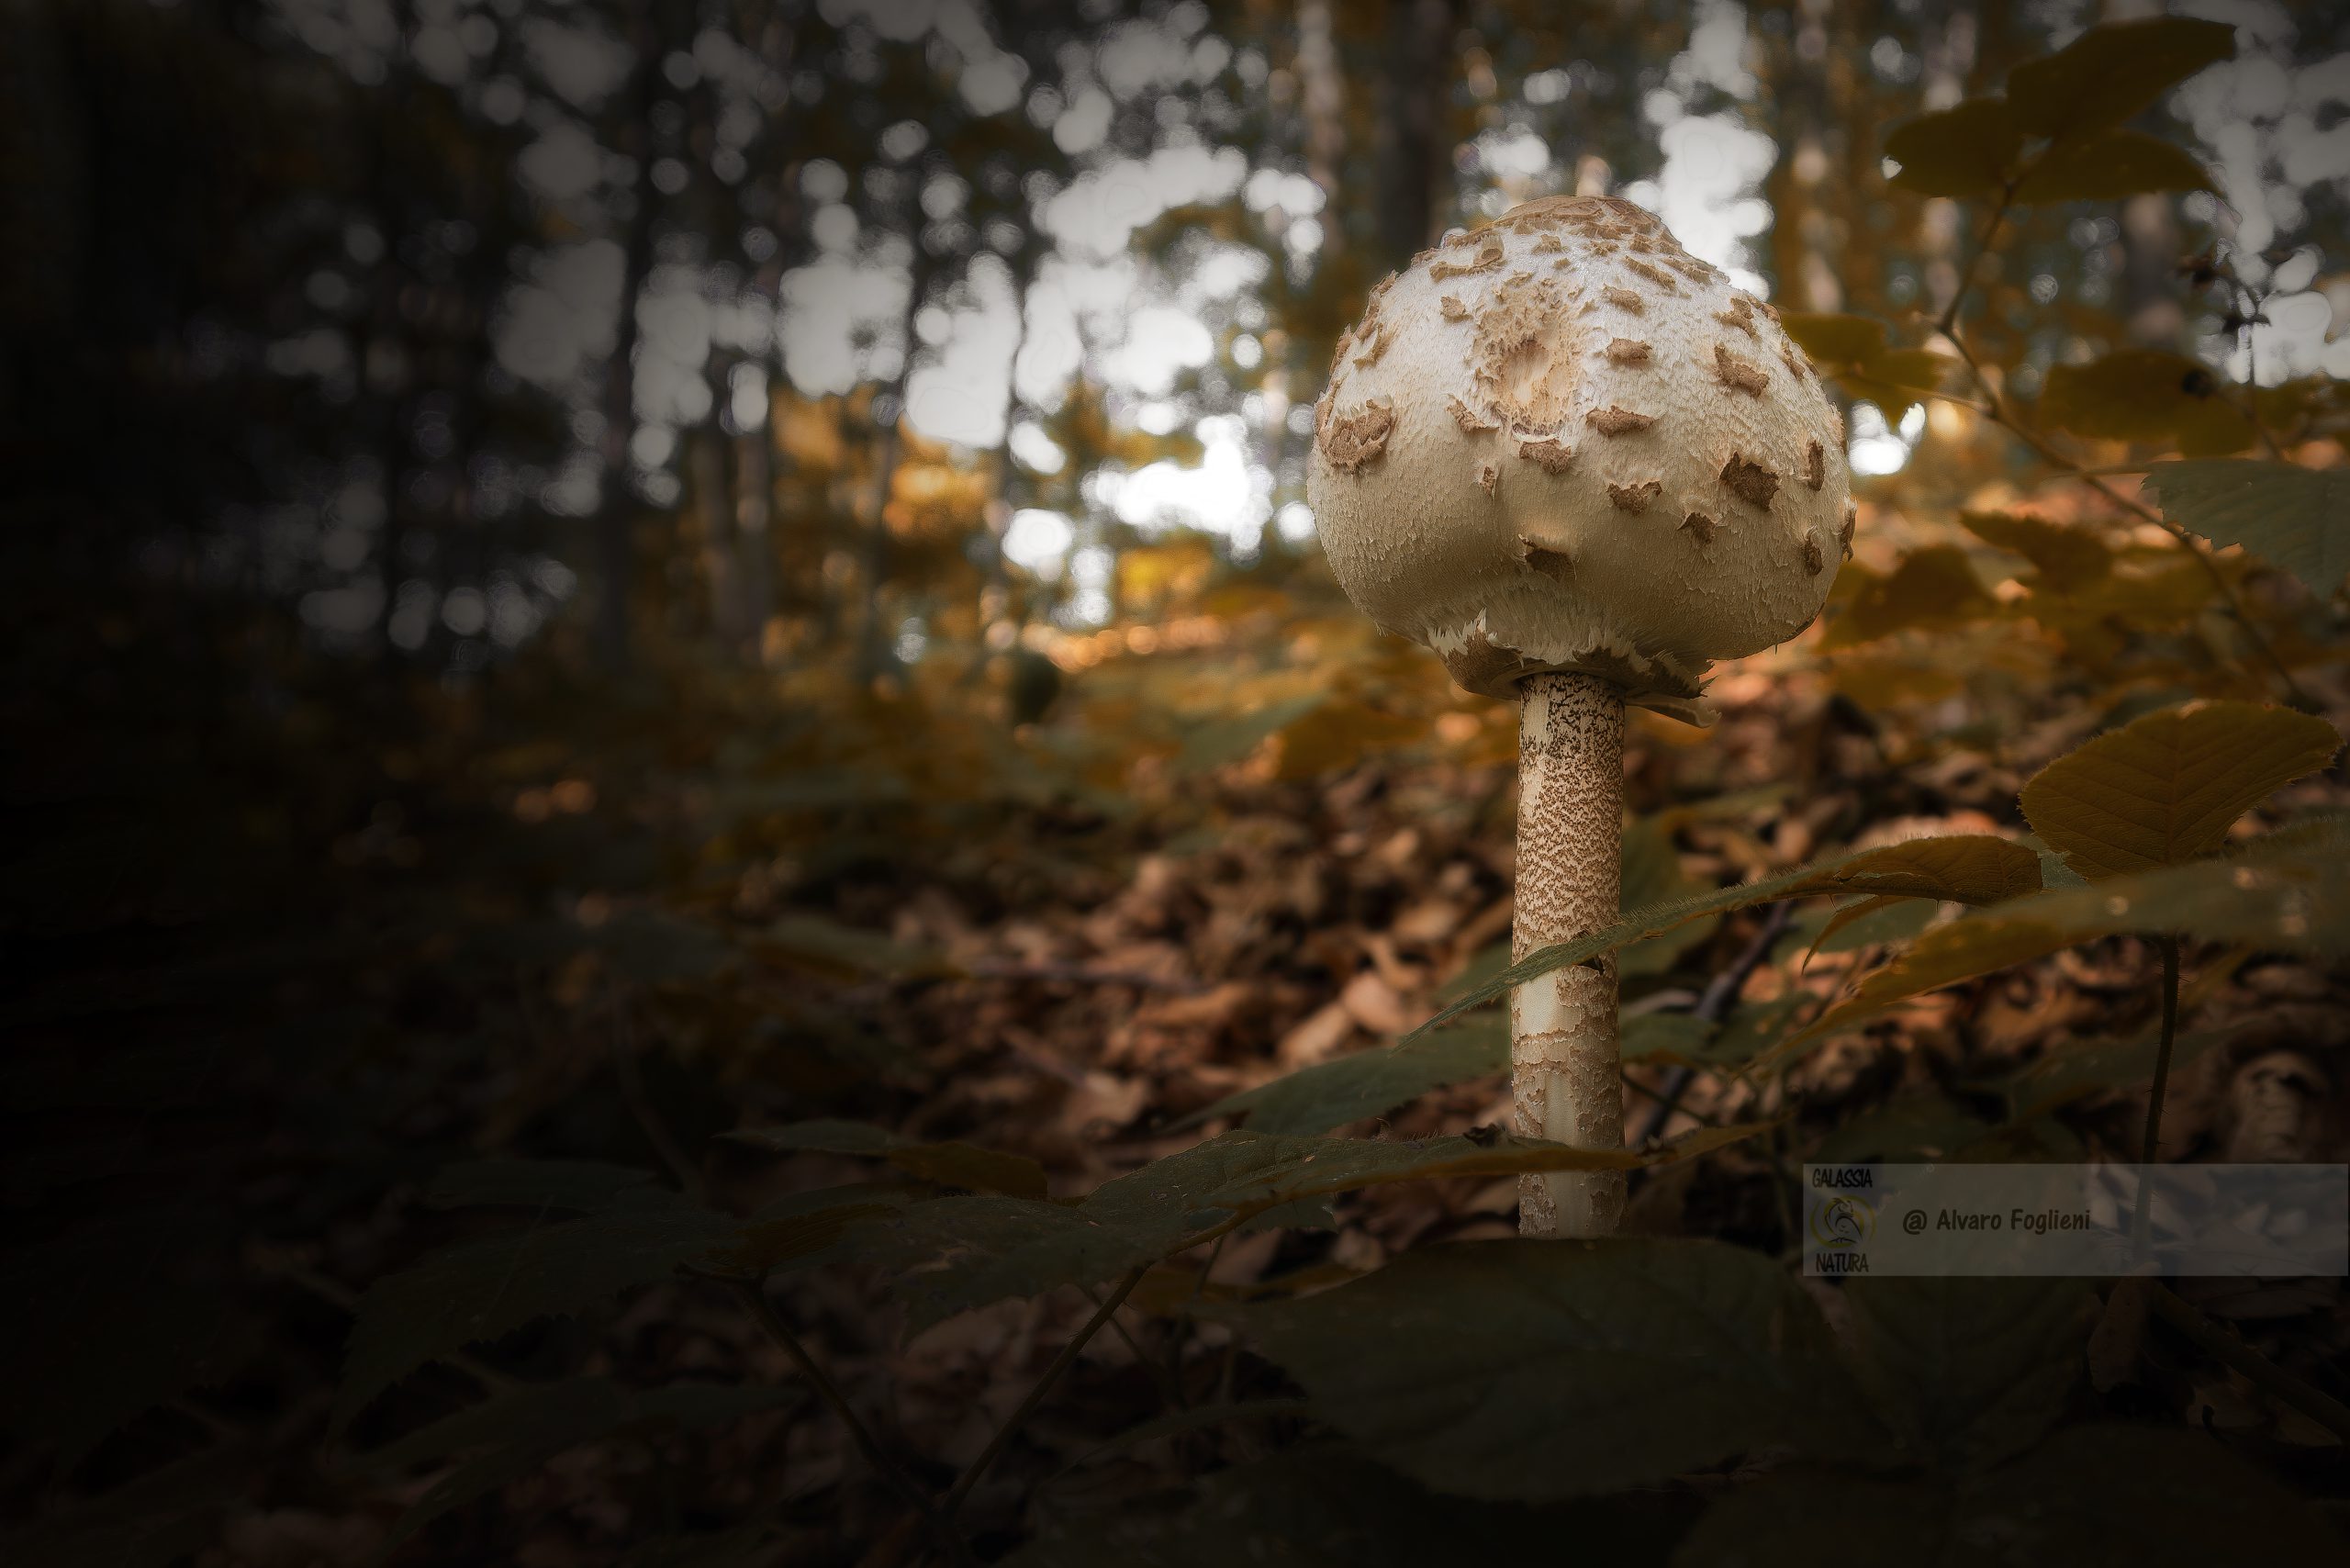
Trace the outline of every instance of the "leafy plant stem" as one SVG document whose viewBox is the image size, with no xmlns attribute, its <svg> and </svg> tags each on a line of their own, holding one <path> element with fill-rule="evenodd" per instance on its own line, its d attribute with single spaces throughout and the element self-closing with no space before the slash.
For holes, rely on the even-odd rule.
<svg viewBox="0 0 2350 1568">
<path fill-rule="evenodd" d="M 2277 1366 L 2254 1348 L 2216 1323 L 2166 1288 L 2155 1290 L 2151 1298 L 2154 1314 L 2219 1361 L 2350 1444 L 2350 1407 Z"/>
<path fill-rule="evenodd" d="M 2013 200 L 2015 184 L 2011 181 L 2002 188 L 1999 199 L 1973 250 L 1960 269 L 1953 295 L 1937 324 L 1937 330 L 1945 336 L 1952 336 L 1959 314 L 1983 257 L 1991 249 L 2007 217 Z"/>
<path fill-rule="evenodd" d="M 946 1496 L 941 1508 L 945 1518 L 950 1519 L 1030 1416 L 1038 1407 L 1093 1336 L 1107 1323 L 1145 1275 L 1147 1263 L 1130 1268 L 1109 1296 L 1064 1347 L 1021 1403 L 1002 1423 L 981 1453 L 968 1467 Z"/>
<path fill-rule="evenodd" d="M 1980 410 L 1986 418 L 2011 433 L 2047 463 L 2090 487 L 2114 506 L 2172 534 L 2210 580 L 2232 617 L 2278 678 L 2293 706 L 2303 711 L 2314 711 L 2314 704 L 2255 624 L 2235 590 L 2193 533 L 2142 502 L 2124 495 L 2099 476 L 2055 449 L 2009 412 L 1989 381 L 1977 357 L 1953 328 L 1943 332 L 1968 367 L 1986 400 Z"/>
<path fill-rule="evenodd" d="M 892 1462 L 839 1388 L 777 1311 L 766 1294 L 763 1282 L 732 1281 L 733 1292 L 767 1338 L 780 1349 L 844 1424 L 859 1450 L 875 1472 L 911 1506 L 938 1537 L 951 1562 L 968 1565 L 971 1561 L 968 1549 L 943 1512 L 902 1470 Z"/>
<path fill-rule="evenodd" d="M 2179 953 L 2177 936 L 2165 935 L 2155 939 L 2161 960 L 2162 1022 L 2159 1044 L 2140 1155 L 2142 1168 L 2151 1169 L 2158 1159 L 2160 1123 L 2173 1056 L 2178 1006 Z M 2148 1246 L 2152 1201 L 2151 1178 L 2143 1174 L 2132 1220 L 2132 1257 L 2143 1260 Z"/>
</svg>

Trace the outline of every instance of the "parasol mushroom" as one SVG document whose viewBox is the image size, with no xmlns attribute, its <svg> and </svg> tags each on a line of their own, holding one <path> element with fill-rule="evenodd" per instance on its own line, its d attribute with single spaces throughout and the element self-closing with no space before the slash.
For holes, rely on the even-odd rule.
<svg viewBox="0 0 2350 1568">
<path fill-rule="evenodd" d="M 1773 310 L 1684 251 L 1652 214 L 1617 198 L 1561 196 L 1524 204 L 1482 230 L 1456 233 L 1374 289 L 1361 321 L 1342 337 L 1316 417 L 1308 494 L 1331 568 L 1353 601 L 1382 627 L 1429 646 L 1464 689 L 1521 703 L 1515 956 L 1606 928 L 1618 914 L 1625 702 L 1708 723 L 1698 684 L 1710 661 L 1750 655 L 1791 637 L 1817 616 L 1853 530 L 1840 414 Z M 1518 1132 L 1587 1148 L 1621 1148 L 1622 1106 L 1614 958 L 1551 971 L 1517 988 L 1512 1000 L 1514 1115 Z M 1612 1171 L 1522 1177 L 1521 1228 L 1528 1236 L 1609 1234 L 1622 1215 L 1624 1179 Z"/>
</svg>

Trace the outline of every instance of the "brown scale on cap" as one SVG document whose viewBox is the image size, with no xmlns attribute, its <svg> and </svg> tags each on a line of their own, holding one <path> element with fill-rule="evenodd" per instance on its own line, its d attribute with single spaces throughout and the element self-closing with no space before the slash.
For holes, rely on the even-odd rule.
<svg viewBox="0 0 2350 1568">
<path fill-rule="evenodd" d="M 1456 395 L 1447 395 L 1447 409 L 1462 432 L 1472 434 L 1501 429 L 1499 420 L 1472 408 Z"/>
<path fill-rule="evenodd" d="M 1780 485 L 1780 478 L 1772 469 L 1734 452 L 1720 473 L 1720 482 L 1740 498 L 1762 510 L 1769 509 Z"/>
<path fill-rule="evenodd" d="M 1620 510 L 1635 513 L 1641 512 L 1661 495 L 1662 488 L 1662 481 L 1651 479 L 1630 485 L 1609 484 L 1608 492 L 1612 504 Z"/>
<path fill-rule="evenodd" d="M 1470 312 L 1465 304 L 1456 296 L 1447 295 L 1439 299 L 1439 311 L 1444 319 L 1456 321 L 1468 319 Z"/>
<path fill-rule="evenodd" d="M 1602 297 L 1606 302 L 1637 315 L 1645 313 L 1645 304 L 1639 294 L 1631 290 L 1613 286 L 1608 286 L 1602 288 Z"/>
<path fill-rule="evenodd" d="M 1639 432 L 1646 430 L 1655 423 L 1654 416 L 1635 412 L 1614 405 L 1604 409 L 1594 409 L 1586 417 L 1586 421 L 1602 434 L 1612 437 Z"/>
<path fill-rule="evenodd" d="M 1825 566 L 1824 552 L 1817 539 L 1807 535 L 1804 542 L 1804 559 L 1807 571 L 1810 576 L 1818 577 Z"/>
<path fill-rule="evenodd" d="M 1719 528 L 1715 520 L 1707 514 L 1693 510 L 1686 515 L 1679 527 L 1690 532 L 1701 546 L 1711 543 Z"/>
<path fill-rule="evenodd" d="M 1678 295 L 1679 290 L 1672 275 L 1662 269 L 1633 255 L 1623 259 L 1623 266 L 1638 275 L 1658 286 L 1669 294 Z"/>
<path fill-rule="evenodd" d="M 1356 410 L 1333 415 L 1322 434 L 1320 444 L 1322 454 L 1335 470 L 1353 475 L 1382 456 L 1396 420 L 1393 398 L 1380 397 L 1371 399 Z"/>
<path fill-rule="evenodd" d="M 1857 505 L 1848 501 L 1838 537 L 1843 559 L 1850 560 L 1852 554 L 1852 545 L 1857 525 Z"/>
<path fill-rule="evenodd" d="M 1496 235 L 1487 235 L 1475 252 L 1466 260 L 1456 260 L 1449 255 L 1440 255 L 1428 269 L 1431 281 L 1441 281 L 1449 277 L 1469 275 L 1491 270 L 1501 265 L 1505 254 L 1502 240 Z"/>
<path fill-rule="evenodd" d="M 1754 320 L 1752 301 L 1745 295 L 1735 295 L 1729 308 L 1716 315 L 1714 319 L 1727 326 L 1745 331 L 1751 338 L 1760 338 Z"/>
<path fill-rule="evenodd" d="M 1516 449 L 1518 456 L 1524 460 L 1534 462 L 1547 473 L 1553 475 L 1563 474 L 1572 465 L 1573 451 L 1555 437 L 1547 435 L 1537 438 L 1518 437 Z"/>
<path fill-rule="evenodd" d="M 1521 539 L 1522 559 L 1528 569 L 1562 581 L 1571 574 L 1572 559 L 1566 553 L 1544 546 L 1532 540 Z"/>
<path fill-rule="evenodd" d="M 1495 492 L 1498 476 L 1498 467 L 1491 463 L 1485 463 L 1480 466 L 1475 477 L 1480 487 L 1490 496 Z"/>
<path fill-rule="evenodd" d="M 1799 380 L 1806 378 L 1811 374 L 1807 360 L 1795 349 L 1791 341 L 1782 341 L 1779 349 L 1780 357 L 1790 372 Z"/>
<path fill-rule="evenodd" d="M 1816 492 L 1821 489 L 1825 482 L 1825 451 L 1821 442 L 1815 439 L 1807 442 L 1802 478 L 1807 487 Z"/>
<path fill-rule="evenodd" d="M 1726 386 L 1759 398 L 1768 390 L 1768 376 L 1762 367 L 1730 351 L 1726 345 L 1717 344 L 1713 353 L 1718 378 Z"/>
<path fill-rule="evenodd" d="M 1382 319 L 1373 324 L 1364 335 L 1352 359 L 1353 364 L 1359 368 L 1374 364 L 1384 353 L 1395 336 L 1393 322 Z"/>
<path fill-rule="evenodd" d="M 1562 252 L 1565 249 L 1563 241 L 1554 233 L 1545 233 L 1539 238 L 1533 247 L 1535 253 L 1541 254 Z"/>
<path fill-rule="evenodd" d="M 1606 359 L 1613 364 L 1628 366 L 1648 364 L 1652 357 L 1651 346 L 1645 342 L 1618 338 L 1611 341 L 1605 351 Z"/>
<path fill-rule="evenodd" d="M 1580 334 L 1566 308 L 1570 300 L 1556 279 L 1518 274 L 1496 286 L 1488 303 L 1479 314 L 1470 356 L 1471 375 L 1485 412 L 1529 431 L 1555 431 L 1565 420 L 1572 404 Z"/>
</svg>

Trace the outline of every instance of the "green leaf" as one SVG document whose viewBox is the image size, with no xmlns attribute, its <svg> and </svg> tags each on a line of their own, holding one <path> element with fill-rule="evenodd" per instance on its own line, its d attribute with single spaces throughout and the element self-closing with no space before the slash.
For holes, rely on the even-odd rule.
<svg viewBox="0 0 2350 1568">
<path fill-rule="evenodd" d="M 1912 550 L 1891 574 L 1880 577 L 1852 566 L 1845 567 L 1836 591 L 1843 609 L 1829 625 L 1822 645 L 1839 647 L 1870 642 L 1908 630 L 1944 631 L 1996 614 L 1998 606 L 1981 583 L 1964 550 L 1953 545 L 1934 545 Z"/>
<path fill-rule="evenodd" d="M 1851 1309 L 1857 1376 L 1895 1440 L 1886 1459 L 1895 1464 L 1921 1462 L 1945 1470 L 1973 1470 L 2005 1462 L 2035 1443 L 2061 1416 L 2085 1369 L 2084 1352 L 2096 1312 L 2096 1299 L 2080 1282 L 2064 1279 L 1860 1277 L 1848 1282 L 1843 1294 Z"/>
<path fill-rule="evenodd" d="M 1653 1060 L 1693 1067 L 1712 1064 L 1711 1045 L 1719 1026 L 1714 1022 L 1684 1013 L 1649 1013 L 1623 1018 L 1620 1027 L 1620 1056 L 1625 1062 Z"/>
<path fill-rule="evenodd" d="M 1246 759 L 1268 738 L 1316 711 L 1327 699 L 1324 693 L 1311 693 L 1269 703 L 1248 713 L 1204 722 L 1188 734 L 1176 763 L 1177 772 L 1192 777 Z"/>
<path fill-rule="evenodd" d="M 1340 1446 L 1323 1442 L 1232 1465 L 1170 1493 L 1121 1495 L 1111 1505 L 1066 1506 L 1044 1516 L 1036 1538 L 1002 1562 L 1004 1568 L 1235 1568 L 1247 1563 L 1276 1568 L 1412 1568 L 1460 1561 L 1521 1562 L 1545 1562 L 1565 1540 L 1596 1562 L 1659 1562 L 1679 1528 L 1669 1510 L 1646 1498 L 1543 1509 L 1461 1500 L 1431 1492 Z"/>
<path fill-rule="evenodd" d="M 2343 740 L 2326 721 L 2290 711 L 2238 701 L 2210 701 L 2156 711 L 2094 739 L 2047 766 L 2021 790 L 2021 809 L 2039 838 L 2089 880 L 2182 863 L 2220 849 L 2237 818 L 2277 789 L 2328 765 Z"/>
<path fill-rule="evenodd" d="M 2065 1042 L 2051 1047 L 2046 1053 L 1998 1085 L 2008 1100 L 2009 1121 L 2016 1123 L 2033 1121 L 2086 1097 L 2151 1081 L 2160 1050 L 2159 1032 L 2148 1031 L 2132 1039 Z M 2232 1029 L 2179 1031 L 2172 1046 L 2172 1069 L 2177 1071 L 2232 1037 Z"/>
<path fill-rule="evenodd" d="M 1499 1020 L 1477 1020 L 1404 1044 L 1353 1052 L 1224 1098 L 1177 1125 L 1183 1127 L 1224 1116 L 1242 1116 L 1249 1129 L 1267 1134 L 1316 1134 L 1388 1111 L 1430 1091 L 1508 1070 L 1511 1046 L 1506 1027 Z"/>
<path fill-rule="evenodd" d="M 2009 104 L 1999 97 L 1975 97 L 1896 126 L 1886 138 L 1884 155 L 1901 165 L 1889 182 L 1894 187 L 1932 196 L 1977 197 L 1998 193 L 2014 173 L 2024 138 Z"/>
<path fill-rule="evenodd" d="M 592 1161 L 498 1159 L 454 1163 L 442 1169 L 433 1179 L 425 1200 L 435 1207 L 509 1206 L 584 1213 L 599 1211 L 656 1182 L 656 1174 L 651 1170 Z"/>
<path fill-rule="evenodd" d="M 1694 919 L 1779 900 L 1823 894 L 1856 893 L 1932 899 L 1978 904 L 1995 903 L 2040 886 L 2038 857 L 2025 846 L 1985 834 L 1919 839 L 1855 852 L 1757 881 L 1638 911 L 1616 925 L 1588 937 L 1540 949 L 1476 986 L 1404 1038 L 1412 1041 L 1534 978 L 1670 930 Z"/>
<path fill-rule="evenodd" d="M 2030 135 L 2060 138 L 2122 123 L 2152 105 L 2173 86 L 2234 52 L 2233 28 L 2226 24 L 2181 17 L 2107 24 L 2090 28 L 2056 54 L 2021 63 L 2011 72 L 2006 87 L 2019 126 Z"/>
<path fill-rule="evenodd" d="M 9 1395 L 0 1409 L 0 1427 L 29 1443 L 53 1443 L 60 1473 L 73 1469 L 106 1437 L 153 1406 L 228 1381 L 258 1346 L 257 1327 L 241 1305 L 229 1271 L 233 1240 L 219 1221 L 184 1207 L 129 1212 L 76 1226 L 53 1239 L 13 1252 L 0 1266 L 0 1290 L 15 1305 L 0 1368 Z"/>
<path fill-rule="evenodd" d="M 686 1382 L 646 1392 L 630 1389 L 599 1376 L 521 1388 L 452 1415 L 360 1457 L 361 1464 L 393 1472 L 421 1463 L 459 1461 L 403 1513 L 389 1531 L 388 1545 L 397 1546 L 439 1516 L 535 1472 L 554 1457 L 573 1448 L 627 1433 L 715 1426 L 801 1395 L 797 1390 Z"/>
<path fill-rule="evenodd" d="M 359 1301 L 330 1423 L 338 1430 L 386 1387 L 428 1360 L 506 1334 L 533 1319 L 594 1311 L 631 1288 L 670 1277 L 685 1263 L 705 1260 L 741 1235 L 736 1222 L 674 1199 L 667 1203 L 633 1204 L 508 1237 L 460 1245 L 374 1284 Z"/>
<path fill-rule="evenodd" d="M 1717 1243 L 1616 1238 L 1583 1243 L 1518 1240 L 1447 1245 L 1411 1252 L 1374 1274 L 1307 1298 L 1250 1308 L 1245 1322 L 1269 1355 L 1304 1386 L 1315 1412 L 1381 1462 L 1438 1490 L 1475 1497 L 1546 1501 L 1661 1483 L 1854 1414 L 1815 1311 L 1796 1283 L 1772 1259 Z"/>
<path fill-rule="evenodd" d="M 2092 1564 L 2123 1568 L 2205 1568 L 2220 1562 L 2301 1563 L 2339 1560 L 2341 1540 L 2301 1496 L 2248 1465 L 2220 1442 L 2199 1433 L 2161 1428 L 2094 1425 L 2068 1428 L 1998 1471 L 1960 1478 L 1883 1482 L 1815 1469 L 1785 1468 L 1728 1494 L 1706 1512 L 1672 1558 L 1674 1568 L 1817 1568 L 1824 1529 L 1832 1532 L 1837 1560 L 1861 1563 L 1915 1563 L 1932 1568 L 2012 1568 L 2018 1564 Z"/>
<path fill-rule="evenodd" d="M 738 1238 L 711 1254 L 709 1261 L 718 1271 L 752 1277 L 785 1270 L 796 1271 L 835 1260 L 845 1231 L 858 1220 L 894 1212 L 935 1194 L 928 1184 L 852 1183 L 787 1195 L 760 1207 L 743 1225 Z"/>
<path fill-rule="evenodd" d="M 1886 348 L 1887 327 L 1876 319 L 1850 314 L 1794 312 L 1783 313 L 1780 325 L 1806 353 L 1822 366 L 1857 364 L 1875 357 Z"/>
<path fill-rule="evenodd" d="M 2350 468 L 2316 470 L 2269 461 L 2204 459 L 2154 464 L 2145 481 L 2168 520 L 2221 545 L 2236 544 L 2290 571 L 2322 599 L 2332 597 L 2350 570 Z"/>
<path fill-rule="evenodd" d="M 910 1305 L 908 1334 L 1006 1296 L 1033 1296 L 1061 1286 L 1096 1283 L 1195 1245 L 1206 1236 L 1292 1204 L 1386 1183 L 1460 1176 L 1490 1177 L 1552 1170 L 1626 1170 L 1695 1157 L 1762 1130 L 1757 1124 L 1708 1129 L 1653 1152 L 1584 1149 L 1504 1134 L 1397 1141 L 1270 1136 L 1249 1131 L 1232 1131 L 1113 1180 L 1075 1204 L 985 1196 L 939 1198 L 856 1225 L 845 1243 L 861 1260 L 903 1273 L 899 1292 Z"/>
<path fill-rule="evenodd" d="M 874 1126 L 839 1121 L 813 1120 L 774 1127 L 740 1130 L 722 1135 L 723 1141 L 779 1152 L 823 1152 L 879 1157 L 912 1177 L 944 1186 L 1042 1198 L 1047 1188 L 1046 1175 L 1039 1162 L 1027 1157 L 990 1150 L 959 1141 L 923 1143 L 906 1139 Z"/>
<path fill-rule="evenodd" d="M 2056 143 L 2030 165 L 2017 185 L 2014 200 L 2022 206 L 2080 200 L 2119 200 L 2147 193 L 2213 189 L 2209 172 L 2193 157 L 2172 142 L 2137 130 L 2113 129 Z"/>
<path fill-rule="evenodd" d="M 1808 1158 L 1819 1163 L 1853 1162 L 1869 1159 L 1897 1160 L 1937 1158 L 1967 1148 L 1994 1129 L 1937 1090 L 1922 1090 L 1899 1094 L 1841 1123 L 1823 1138 Z"/>
<path fill-rule="evenodd" d="M 166 1465 L 125 1484 L 71 1505 L 0 1540 L 0 1552 L 13 1568 L 165 1568 L 190 1561 L 218 1541 L 218 1516 L 241 1493 L 263 1456 L 229 1443 Z"/>
<path fill-rule="evenodd" d="M 2119 351 L 2087 364 L 2053 365 L 2048 373 L 2038 409 L 2043 421 L 2079 435 L 2097 439 L 2173 443 L 2198 453 L 2234 451 L 2250 443 L 2255 436 L 2250 422 L 2224 395 L 2221 385 L 2208 365 L 2176 353 L 2135 349 Z"/>
<path fill-rule="evenodd" d="M 2108 577 L 2112 566 L 2112 552 L 2095 532 L 2028 515 L 2004 512 L 1962 511 L 1961 521 L 1966 529 L 1993 547 L 2022 556 L 2032 564 L 2043 587 L 2059 594 L 2068 593 Z"/>
<path fill-rule="evenodd" d="M 1776 1063 L 1805 1045 L 1876 1017 L 1915 996 L 2037 959 L 2084 941 L 2124 933 L 2173 934 L 2283 951 L 2331 956 L 2350 946 L 2350 867 L 2339 846 L 2319 853 L 2297 847 L 2264 853 L 2258 845 L 2238 858 L 2204 860 L 2074 888 L 2054 889 L 1931 929 L 1886 966 L 1871 973 L 1850 997 L 1776 1046 L 1764 1061 Z"/>
</svg>

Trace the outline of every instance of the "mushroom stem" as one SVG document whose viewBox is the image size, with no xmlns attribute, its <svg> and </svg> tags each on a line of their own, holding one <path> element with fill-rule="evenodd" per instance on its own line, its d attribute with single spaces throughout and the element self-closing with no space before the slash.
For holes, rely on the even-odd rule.
<svg viewBox="0 0 2350 1568">
<path fill-rule="evenodd" d="M 1522 680 L 1514 958 L 1603 930 L 1617 916 L 1620 877 L 1624 701 L 1615 687 L 1583 673 L 1544 673 Z M 1612 956 L 1557 969 L 1516 987 L 1511 1000 L 1516 1130 L 1580 1148 L 1618 1149 L 1623 1147 L 1623 1108 L 1617 1014 L 1617 960 Z M 1521 1233 L 1532 1237 L 1585 1238 L 1613 1234 L 1620 1222 L 1627 1189 L 1622 1172 L 1526 1174 L 1520 1181 Z"/>
</svg>

